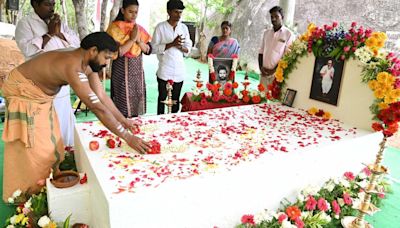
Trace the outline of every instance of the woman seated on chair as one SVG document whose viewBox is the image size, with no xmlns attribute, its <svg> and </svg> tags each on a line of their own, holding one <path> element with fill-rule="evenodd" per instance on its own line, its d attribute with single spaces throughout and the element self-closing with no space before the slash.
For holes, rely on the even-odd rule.
<svg viewBox="0 0 400 228">
<path fill-rule="evenodd" d="M 213 36 L 209 44 L 207 54 L 211 53 L 214 57 L 221 58 L 231 58 L 233 54 L 239 55 L 240 47 L 238 41 L 235 39 L 230 37 L 231 33 L 231 28 L 232 24 L 228 21 L 224 21 L 221 23 L 221 27 L 222 35 L 218 37 L 219 36 Z"/>
</svg>

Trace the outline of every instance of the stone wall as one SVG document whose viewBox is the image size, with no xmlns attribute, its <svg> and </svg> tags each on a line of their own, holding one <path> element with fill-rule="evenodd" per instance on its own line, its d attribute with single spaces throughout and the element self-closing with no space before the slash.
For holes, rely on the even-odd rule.
<svg viewBox="0 0 400 228">
<path fill-rule="evenodd" d="M 335 21 L 343 22 L 345 26 L 349 26 L 351 22 L 355 21 L 359 24 L 372 29 L 380 31 L 400 31 L 400 0 L 360 0 L 356 1 L 340 0 L 297 0 L 295 14 L 294 23 L 297 23 L 297 29 L 299 33 L 304 32 L 309 22 L 312 22 L 321 25 Z M 241 47 L 240 61 L 241 66 L 246 65 L 248 70 L 254 70 L 258 73 L 258 50 L 262 37 L 263 30 L 271 26 L 268 10 L 275 5 L 279 4 L 278 0 L 267 1 L 253 0 L 227 1 L 227 5 L 232 5 L 236 8 L 232 14 L 227 16 L 219 15 L 212 15 L 211 20 L 221 22 L 226 19 L 231 21 L 233 25 L 232 37 L 237 38 Z M 206 30 L 206 36 L 208 40 L 214 35 L 218 35 L 221 33 L 219 27 Z"/>
</svg>

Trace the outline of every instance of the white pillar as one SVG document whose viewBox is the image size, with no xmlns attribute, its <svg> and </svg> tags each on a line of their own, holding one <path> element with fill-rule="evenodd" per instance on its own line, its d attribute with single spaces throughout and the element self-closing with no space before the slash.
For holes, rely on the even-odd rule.
<svg viewBox="0 0 400 228">
<path fill-rule="evenodd" d="M 285 25 L 290 26 L 290 27 L 293 26 L 294 15 L 295 11 L 295 6 L 296 0 L 280 0 L 279 3 L 279 5 L 283 8 L 284 12 L 284 21 Z"/>
</svg>

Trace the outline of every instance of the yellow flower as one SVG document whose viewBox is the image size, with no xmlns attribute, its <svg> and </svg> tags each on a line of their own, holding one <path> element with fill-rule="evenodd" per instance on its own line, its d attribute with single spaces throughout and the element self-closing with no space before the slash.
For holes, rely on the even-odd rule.
<svg viewBox="0 0 400 228">
<path fill-rule="evenodd" d="M 27 225 L 27 224 L 29 220 L 29 219 L 30 218 L 26 217 L 22 219 L 21 224 L 22 225 Z"/>
<path fill-rule="evenodd" d="M 395 83 L 396 79 L 393 75 L 389 74 L 388 75 L 388 76 L 386 80 L 388 84 L 393 85 Z"/>
<path fill-rule="evenodd" d="M 286 69 L 288 65 L 289 64 L 285 61 L 284 60 L 280 60 L 278 64 L 278 68 L 279 67 L 283 69 Z"/>
<path fill-rule="evenodd" d="M 367 39 L 365 43 L 367 47 L 371 48 L 372 51 L 372 48 L 375 48 L 377 43 L 377 39 L 373 37 L 371 37 Z"/>
<path fill-rule="evenodd" d="M 389 106 L 387 103 L 383 102 L 382 102 L 378 104 L 379 109 L 382 110 L 388 108 Z"/>
<path fill-rule="evenodd" d="M 389 73 L 385 72 L 382 72 L 378 73 L 377 77 L 377 81 L 383 83 L 385 83 L 387 80 L 389 76 Z"/>
<path fill-rule="evenodd" d="M 57 228 L 57 224 L 56 223 L 51 221 L 48 225 L 45 226 L 45 228 Z"/>
<path fill-rule="evenodd" d="M 385 94 L 383 90 L 379 88 L 375 90 L 374 93 L 375 97 L 379 99 L 383 99 Z"/>
<path fill-rule="evenodd" d="M 276 70 L 275 75 L 275 77 L 278 82 L 282 82 L 284 78 L 283 77 L 283 72 L 282 68 L 278 67 Z"/>
<path fill-rule="evenodd" d="M 332 115 L 330 115 L 332 114 L 328 112 L 324 112 L 324 114 L 322 118 L 325 119 L 330 119 Z"/>
<path fill-rule="evenodd" d="M 384 101 L 386 104 L 390 104 L 396 102 L 396 99 L 392 97 L 388 96 L 387 95 L 384 99 Z"/>
<path fill-rule="evenodd" d="M 400 89 L 394 89 L 390 95 L 390 97 L 398 99 L 399 97 L 400 99 Z"/>
<path fill-rule="evenodd" d="M 378 48 L 382 48 L 385 44 L 385 41 L 381 40 L 378 40 L 376 44 L 376 45 Z"/>
<path fill-rule="evenodd" d="M 371 90 L 375 90 L 377 88 L 378 84 L 379 83 L 375 80 L 372 80 L 368 82 L 368 85 Z"/>
<path fill-rule="evenodd" d="M 318 110 L 318 109 L 314 107 L 310 108 L 307 112 L 311 115 L 315 115 L 316 112 L 317 114 Z"/>
<path fill-rule="evenodd" d="M 21 222 L 22 222 L 22 221 L 25 217 L 25 215 L 21 213 L 22 214 L 18 214 L 15 220 L 16 225 L 17 224 Z"/>
</svg>

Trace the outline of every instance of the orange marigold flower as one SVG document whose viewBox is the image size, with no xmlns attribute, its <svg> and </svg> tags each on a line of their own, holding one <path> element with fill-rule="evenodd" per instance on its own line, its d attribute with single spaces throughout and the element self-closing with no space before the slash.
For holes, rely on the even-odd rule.
<svg viewBox="0 0 400 228">
<path fill-rule="evenodd" d="M 286 213 L 291 220 L 293 221 L 297 219 L 297 218 L 301 216 L 301 212 L 299 208 L 296 206 L 288 206 L 290 207 L 286 208 Z"/>
<path fill-rule="evenodd" d="M 324 112 L 323 116 L 321 117 L 324 119 L 330 119 L 332 117 L 331 113 L 327 112 Z"/>
<path fill-rule="evenodd" d="M 235 89 L 239 87 L 237 86 L 239 86 L 237 82 L 234 82 L 232 85 L 232 87 Z"/>
<path fill-rule="evenodd" d="M 259 96 L 253 96 L 252 98 L 252 102 L 255 104 L 257 104 L 261 102 L 261 97 Z"/>
<path fill-rule="evenodd" d="M 370 48 L 372 48 L 376 47 L 377 41 L 377 39 L 371 36 L 371 37 L 366 40 L 365 45 Z"/>
<path fill-rule="evenodd" d="M 388 79 L 390 75 L 388 72 L 381 72 L 377 74 L 377 81 L 382 83 L 386 83 L 386 82 Z"/>
<path fill-rule="evenodd" d="M 242 100 L 246 103 L 248 103 L 250 101 L 250 97 L 246 95 L 245 97 L 244 95 Z"/>
<path fill-rule="evenodd" d="M 384 91 L 381 89 L 376 89 L 374 92 L 374 96 L 379 99 L 383 99 L 384 97 Z"/>
<path fill-rule="evenodd" d="M 372 80 L 368 82 L 368 85 L 371 90 L 375 90 L 377 88 L 378 84 L 379 83 L 375 80 Z"/>
<path fill-rule="evenodd" d="M 243 96 L 247 96 L 249 92 L 247 90 L 243 90 L 242 93 Z"/>
<path fill-rule="evenodd" d="M 266 89 L 265 88 L 263 84 L 259 84 L 258 86 L 258 90 L 261 92 L 262 92 Z"/>
<path fill-rule="evenodd" d="M 317 114 L 318 110 L 318 109 L 314 107 L 310 108 L 307 112 L 311 115 L 315 115 L 316 112 Z"/>
<path fill-rule="evenodd" d="M 227 96 L 233 95 L 232 94 L 232 90 L 230 89 L 224 89 L 223 93 Z"/>
<path fill-rule="evenodd" d="M 388 108 L 389 106 L 387 103 L 383 102 L 382 102 L 378 104 L 378 106 L 380 110 Z"/>
</svg>

